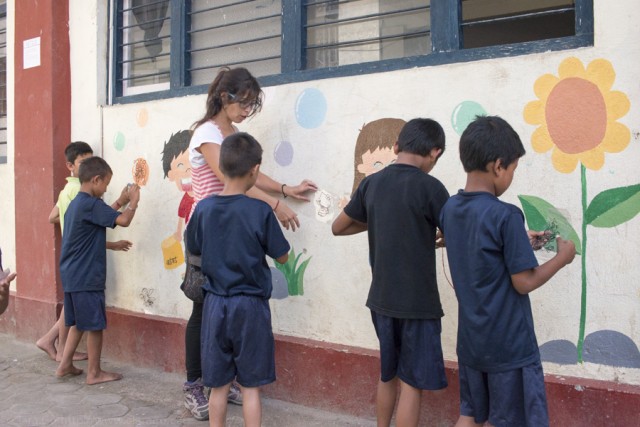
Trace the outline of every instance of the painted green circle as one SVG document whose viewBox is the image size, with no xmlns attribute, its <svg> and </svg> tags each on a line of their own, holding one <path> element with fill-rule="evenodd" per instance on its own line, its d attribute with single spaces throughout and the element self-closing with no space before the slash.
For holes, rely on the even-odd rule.
<svg viewBox="0 0 640 427">
<path fill-rule="evenodd" d="M 117 132 L 114 138 L 114 139 L 113 143 L 116 150 L 121 151 L 124 149 L 125 141 L 125 137 L 123 133 L 121 132 Z"/>
<path fill-rule="evenodd" d="M 461 135 L 470 123 L 478 116 L 486 115 L 486 111 L 479 103 L 472 101 L 463 101 L 454 108 L 451 119 L 452 128 L 460 135 Z"/>
</svg>

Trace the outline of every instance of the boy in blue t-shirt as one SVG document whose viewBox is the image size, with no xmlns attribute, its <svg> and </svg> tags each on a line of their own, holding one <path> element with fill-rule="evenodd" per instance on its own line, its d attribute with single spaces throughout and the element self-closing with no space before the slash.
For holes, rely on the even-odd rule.
<svg viewBox="0 0 640 427">
<path fill-rule="evenodd" d="M 366 305 L 371 311 L 372 321 L 379 341 L 381 372 L 376 398 L 376 410 L 378 426 L 389 426 L 395 409 L 398 385 L 400 386 L 396 418 L 397 425 L 418 425 L 422 390 L 438 390 L 447 387 L 441 343 L 441 319 L 443 313 L 437 285 L 435 253 L 440 210 L 450 195 L 439 180 L 429 174 L 445 149 L 445 135 L 441 125 L 432 119 L 418 118 L 405 123 L 394 146 L 397 160 L 380 171 L 366 177 L 359 185 L 348 204 L 332 224 L 333 235 L 350 235 L 364 231 L 368 232 L 372 281 Z"/>
<path fill-rule="evenodd" d="M 198 203 L 188 224 L 186 239 L 189 252 L 202 257 L 201 267 L 208 280 L 204 287 L 205 294 L 201 335 L 202 381 L 204 385 L 212 388 L 209 403 L 210 426 L 221 426 L 225 424 L 228 392 L 234 377 L 242 388 L 244 421 L 247 426 L 260 426 L 261 419 L 260 386 L 275 382 L 275 349 L 269 304 L 272 288 L 271 274 L 265 258 L 266 254 L 282 264 L 287 261 L 290 247 L 270 206 L 262 201 L 248 197 L 245 193 L 255 185 L 262 158 L 262 148 L 250 134 L 236 133 L 225 138 L 220 147 L 220 168 L 224 176 L 224 188 L 221 193 L 204 199 Z"/>
<path fill-rule="evenodd" d="M 65 325 L 71 327 L 63 352 L 61 361 L 56 371 L 56 376 L 79 375 L 83 371 L 73 365 L 73 356 L 84 332 L 88 332 L 87 346 L 88 360 L 86 384 L 95 384 L 122 379 L 121 374 L 103 371 L 100 364 L 103 331 L 106 327 L 105 289 L 106 275 L 106 227 L 113 228 L 117 225 L 127 228 L 133 218 L 140 197 L 139 186 L 131 185 L 128 190 L 129 202 L 123 213 L 107 205 L 101 198 L 106 191 L 112 176 L 112 171 L 106 161 L 98 157 L 91 157 L 84 160 L 79 168 L 80 191 L 70 204 L 65 215 L 65 230 L 62 242 L 60 265 L 60 271 L 64 294 L 64 307 Z"/>
<path fill-rule="evenodd" d="M 460 139 L 460 158 L 467 176 L 466 187 L 448 200 L 442 210 L 440 223 L 445 238 L 450 269 L 459 305 L 457 346 L 460 388 L 460 416 L 456 426 L 481 426 L 487 421 L 494 426 L 518 426 L 543 427 L 549 425 L 543 373 L 528 294 L 544 284 L 563 267 L 572 262 L 576 252 L 574 243 L 556 236 L 558 251 L 555 257 L 539 266 L 532 248 L 533 239 L 545 232 L 526 232 L 524 224 L 524 216 L 519 208 L 498 199 L 510 186 L 520 157 L 526 153 L 518 135 L 505 120 L 494 117 L 479 117 L 467 127 Z"/>
</svg>

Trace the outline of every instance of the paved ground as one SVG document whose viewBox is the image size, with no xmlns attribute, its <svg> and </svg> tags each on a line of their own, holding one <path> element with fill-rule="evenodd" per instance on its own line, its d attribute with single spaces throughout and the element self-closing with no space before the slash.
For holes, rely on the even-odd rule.
<svg viewBox="0 0 640 427">
<path fill-rule="evenodd" d="M 123 380 L 104 384 L 89 386 L 84 383 L 84 375 L 59 379 L 54 376 L 56 364 L 33 345 L 17 341 L 10 335 L 0 334 L 0 426 L 100 426 L 104 427 L 121 426 L 205 426 L 209 423 L 194 420 L 183 406 L 181 385 L 184 380 L 182 375 L 129 366 L 104 360 L 103 369 L 124 374 Z M 263 426 L 272 427 L 376 426 L 373 420 L 351 417 L 270 399 L 263 399 Z M 230 405 L 227 418 L 227 426 L 243 426 L 241 407 Z M 78 362 L 77 366 L 86 368 L 86 362 Z"/>
</svg>

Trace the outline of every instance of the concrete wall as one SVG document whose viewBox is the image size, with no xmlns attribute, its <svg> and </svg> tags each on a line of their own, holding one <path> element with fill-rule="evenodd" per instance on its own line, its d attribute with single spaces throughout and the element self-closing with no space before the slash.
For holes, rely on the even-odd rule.
<svg viewBox="0 0 640 427">
<path fill-rule="evenodd" d="M 365 302 L 370 279 L 366 237 L 334 238 L 330 231 L 331 218 L 339 211 L 340 200 L 349 197 L 354 180 L 354 147 L 364 124 L 383 118 L 433 117 L 445 127 L 448 148 L 433 172 L 452 193 L 464 186 L 465 177 L 457 156 L 457 143 L 468 112 L 477 111 L 500 115 L 512 124 L 520 135 L 528 153 L 521 161 L 513 185 L 502 198 L 522 207 L 519 196 L 536 196 L 558 210 L 569 224 L 581 244 L 584 217 L 581 195 L 584 188 L 588 205 L 602 190 L 639 185 L 640 88 L 637 77 L 640 56 L 638 20 L 640 9 L 633 0 L 607 2 L 595 0 L 595 47 L 266 87 L 266 100 L 262 113 L 238 127 L 255 135 L 266 150 L 262 170 L 276 179 L 292 185 L 307 177 L 319 184 L 326 209 L 320 207 L 320 200 L 307 204 L 293 202 L 303 225 L 299 231 L 285 233 L 297 254 L 303 252 L 300 261 L 309 260 L 303 280 L 304 294 L 272 300 L 274 330 L 280 334 L 375 350 L 377 344 Z M 187 318 L 191 306 L 178 288 L 183 268 L 165 269 L 161 244 L 176 230 L 178 204 L 183 193 L 163 175 L 161 152 L 172 134 L 190 127 L 204 112 L 205 95 L 123 105 L 101 105 L 106 97 L 106 68 L 105 49 L 108 11 L 101 1 L 71 0 L 70 5 L 72 92 L 72 139 L 87 140 L 111 165 L 115 173 L 106 200 L 112 202 L 124 184 L 132 181 L 133 160 L 144 157 L 150 168 L 150 178 L 143 190 L 139 211 L 131 227 L 110 232 L 110 239 L 130 239 L 135 245 L 129 253 L 109 253 L 108 304 L 125 310 L 170 317 Z M 640 331 L 637 325 L 640 311 L 640 265 L 636 262 L 640 241 L 640 219 L 636 217 L 638 200 L 632 186 L 625 205 L 607 212 L 612 219 L 601 226 L 585 226 L 588 243 L 584 265 L 580 256 L 543 288 L 531 294 L 537 331 L 547 373 L 640 384 Z M 618 128 L 619 132 L 602 137 L 594 146 L 580 145 L 595 129 L 571 140 L 578 153 L 572 157 L 534 151 L 532 139 L 537 128 L 556 125 L 580 135 L 580 126 L 570 127 L 576 117 L 600 117 L 605 110 L 608 129 Z M 537 115 L 535 102 L 543 103 L 550 94 L 544 90 L 548 73 L 558 79 L 580 78 L 601 90 L 579 93 L 568 109 L 581 113 Z M 445 310 L 443 341 L 446 359 L 455 361 L 456 300 L 444 273 L 443 251 L 438 252 L 440 288 Z M 587 281 L 586 305 L 581 307 L 583 269 Z M 273 285 L 279 290 L 287 281 L 276 271 Z M 587 165 L 583 182 L 579 164 L 569 171 L 575 158 Z M 581 322 L 584 326 L 584 349 L 577 353 Z M 594 105 L 589 96 L 600 93 L 604 103 Z M 616 203 L 612 193 L 601 196 L 610 205 Z M 604 163 L 599 164 L 597 151 L 604 146 Z M 543 251 L 541 263 L 552 255 Z M 547 211 L 547 219 L 558 219 Z M 563 136 L 554 135 L 559 145 Z M 8 227 L 4 216 L 0 226 Z M 579 73 L 580 66 L 591 71 Z"/>
</svg>

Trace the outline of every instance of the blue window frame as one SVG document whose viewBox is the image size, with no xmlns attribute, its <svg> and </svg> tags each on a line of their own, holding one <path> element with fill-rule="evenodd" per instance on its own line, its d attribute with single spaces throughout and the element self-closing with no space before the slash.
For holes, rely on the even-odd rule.
<svg viewBox="0 0 640 427">
<path fill-rule="evenodd" d="M 133 102 L 207 92 L 206 88 L 221 65 L 246 66 L 265 86 L 335 77 L 519 55 L 593 45 L 593 0 L 515 0 L 506 2 L 497 0 L 176 0 L 113 0 L 112 20 L 113 48 L 111 67 L 111 99 L 113 103 Z"/>
</svg>

